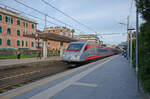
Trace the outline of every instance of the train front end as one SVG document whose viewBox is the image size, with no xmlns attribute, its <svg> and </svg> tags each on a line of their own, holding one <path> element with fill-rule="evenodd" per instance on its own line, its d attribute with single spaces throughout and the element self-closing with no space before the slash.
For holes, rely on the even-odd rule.
<svg viewBox="0 0 150 99">
<path fill-rule="evenodd" d="M 74 42 L 70 43 L 67 49 L 63 54 L 62 59 L 62 61 L 70 63 L 77 63 L 82 62 L 81 57 L 81 53 L 82 55 L 83 48 L 85 44 L 86 43 L 77 42 Z"/>
</svg>

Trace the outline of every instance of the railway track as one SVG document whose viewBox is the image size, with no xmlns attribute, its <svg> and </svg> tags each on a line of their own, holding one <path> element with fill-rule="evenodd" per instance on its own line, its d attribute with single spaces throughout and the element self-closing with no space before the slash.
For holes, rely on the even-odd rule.
<svg viewBox="0 0 150 99">
<path fill-rule="evenodd" d="M 1 78 L 3 77 L 0 78 L 0 93 L 2 93 L 11 89 L 13 89 L 17 87 L 19 87 L 25 84 L 38 80 L 45 77 L 50 76 L 57 73 L 62 72 L 69 69 L 67 65 L 60 62 L 61 63 L 58 63 L 52 64 L 43 68 L 42 68 L 35 70 L 33 69 L 35 68 L 30 67 L 26 68 L 26 73 L 25 71 L 22 73 L 19 72 L 18 75 L 16 72 L 16 74 L 14 73 L 15 71 L 14 69 L 14 72 L 6 73 L 7 76 L 3 75 L 5 74 L 2 75 L 6 77 Z M 12 74 L 13 74 L 15 75 L 11 75 Z M 37 66 L 36 68 L 38 68 Z M 29 69 L 31 70 L 28 70 Z M 17 69 L 16 71 L 17 72 Z"/>
<path fill-rule="evenodd" d="M 58 62 L 54 62 L 52 65 L 51 63 L 46 65 L 47 66 L 23 66 L 23 68 L 17 68 L 10 70 L 12 69 L 7 69 L 2 71 L 1 69 L 0 72 L 0 93 L 2 93 L 11 89 L 13 89 L 24 85 L 25 84 L 30 83 L 34 81 L 39 80 L 45 77 L 53 75 L 57 73 L 59 73 L 72 68 L 67 68 L 70 67 L 68 64 L 65 64 L 59 61 Z M 85 63 L 78 64 L 78 66 L 80 66 L 88 63 L 89 62 Z M 95 59 L 94 61 L 96 61 Z"/>
</svg>

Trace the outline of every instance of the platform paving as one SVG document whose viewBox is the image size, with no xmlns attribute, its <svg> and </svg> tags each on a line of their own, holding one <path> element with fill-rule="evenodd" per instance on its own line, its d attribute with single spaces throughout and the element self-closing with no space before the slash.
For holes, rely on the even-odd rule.
<svg viewBox="0 0 150 99">
<path fill-rule="evenodd" d="M 54 76 L 33 83 L 18 89 L 15 89 L 9 92 L 3 93 L 5 94 L 0 95 L 0 97 L 7 99 L 11 97 L 13 99 L 146 99 L 142 93 L 137 90 L 137 81 L 135 73 L 129 62 L 124 58 L 120 55 L 116 55 L 118 56 L 113 56 L 109 58 L 103 59 L 105 60 L 100 60 L 94 63 L 89 64 L 85 66 L 82 66 L 78 68 L 64 72 Z"/>
<path fill-rule="evenodd" d="M 21 64 L 30 63 L 44 61 L 49 61 L 50 60 L 51 61 L 60 60 L 60 57 L 56 56 L 52 56 L 45 59 L 43 58 L 39 59 L 35 58 L 31 58 L 17 59 L 4 59 L 0 60 L 0 68 L 3 66 L 8 66 Z"/>
</svg>

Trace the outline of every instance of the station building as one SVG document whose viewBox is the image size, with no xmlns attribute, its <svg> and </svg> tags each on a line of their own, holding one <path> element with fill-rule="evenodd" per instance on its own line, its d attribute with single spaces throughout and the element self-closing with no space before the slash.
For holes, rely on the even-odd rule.
<svg viewBox="0 0 150 99">
<path fill-rule="evenodd" d="M 36 42 L 34 38 L 31 38 L 25 37 L 22 35 L 29 34 L 35 34 L 36 32 L 36 25 L 37 25 L 36 21 L 33 20 L 22 16 L 20 14 L 13 11 L 9 10 L 5 8 L 0 7 L 0 49 L 36 49 L 36 44 L 35 44 Z"/>
<path fill-rule="evenodd" d="M 65 27 L 48 27 L 44 28 L 44 33 L 53 33 L 61 35 L 68 37 L 71 37 L 71 30 L 69 28 Z M 48 49 L 55 50 L 60 50 L 60 42 L 54 41 L 50 41 L 49 39 L 48 44 Z M 63 43 L 63 49 L 67 49 L 66 48 L 68 44 L 69 43 Z"/>
</svg>

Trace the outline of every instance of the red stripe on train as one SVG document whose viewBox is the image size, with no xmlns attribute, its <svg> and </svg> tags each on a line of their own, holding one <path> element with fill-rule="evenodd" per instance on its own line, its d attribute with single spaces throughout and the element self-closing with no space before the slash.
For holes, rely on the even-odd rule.
<svg viewBox="0 0 150 99">
<path fill-rule="evenodd" d="M 84 61 L 90 60 L 103 57 L 109 56 L 114 54 L 112 52 L 111 54 L 99 55 L 96 56 L 92 55 L 87 57 Z"/>
<path fill-rule="evenodd" d="M 68 50 L 65 51 L 68 52 L 80 52 L 80 51 Z"/>
</svg>

